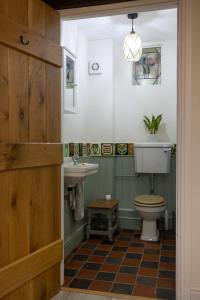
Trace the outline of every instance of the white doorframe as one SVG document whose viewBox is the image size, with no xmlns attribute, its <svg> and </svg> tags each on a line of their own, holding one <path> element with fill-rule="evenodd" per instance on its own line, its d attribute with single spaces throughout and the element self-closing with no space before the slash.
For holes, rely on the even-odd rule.
<svg viewBox="0 0 200 300">
<path fill-rule="evenodd" d="M 61 19 L 64 20 L 76 19 L 89 17 L 102 16 L 121 14 L 132 12 L 166 9 L 177 7 L 178 11 L 178 86 L 177 109 L 177 178 L 176 183 L 177 191 L 176 204 L 177 226 L 177 242 L 176 259 L 177 263 L 176 274 L 176 300 L 182 300 L 197 299 L 195 294 L 193 299 L 192 293 L 191 280 L 191 224 L 191 211 L 189 203 L 191 189 L 190 158 L 190 144 L 189 146 L 191 127 L 191 106 L 188 100 L 191 94 L 191 90 L 190 86 L 191 80 L 190 55 L 191 49 L 190 44 L 191 34 L 191 13 L 190 0 L 140 0 L 111 4 L 70 9 L 60 11 Z"/>
</svg>

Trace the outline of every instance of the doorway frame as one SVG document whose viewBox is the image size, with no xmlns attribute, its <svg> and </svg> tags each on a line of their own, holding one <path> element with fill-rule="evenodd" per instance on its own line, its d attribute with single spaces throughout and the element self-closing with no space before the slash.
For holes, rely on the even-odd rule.
<svg viewBox="0 0 200 300">
<path fill-rule="evenodd" d="M 190 162 L 188 158 L 189 152 L 190 151 L 188 138 L 191 125 L 191 117 L 188 113 L 191 109 L 188 99 L 188 97 L 191 93 L 191 74 L 188 70 L 188 64 L 190 64 L 190 53 L 191 49 L 188 45 L 190 40 L 190 35 L 189 35 L 191 27 L 190 13 L 191 11 L 187 0 L 134 0 L 132 1 L 102 5 L 77 8 L 60 10 L 61 21 L 85 18 L 105 16 L 121 14 L 125 14 L 131 11 L 134 12 L 142 11 L 140 12 L 163 9 L 177 8 L 178 24 L 178 31 L 177 40 L 178 44 L 177 53 L 177 124 L 177 131 L 176 176 L 176 262 L 176 300 L 186 300 L 190 299 L 190 292 L 191 287 L 190 283 L 191 273 L 191 251 L 190 247 L 191 243 L 191 210 L 188 199 L 190 198 L 190 190 L 191 186 L 190 181 L 191 180 L 187 171 L 189 168 Z"/>
</svg>

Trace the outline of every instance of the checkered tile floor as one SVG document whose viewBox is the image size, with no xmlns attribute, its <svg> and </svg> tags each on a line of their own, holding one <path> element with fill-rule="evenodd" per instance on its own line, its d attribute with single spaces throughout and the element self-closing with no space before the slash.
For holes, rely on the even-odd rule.
<svg viewBox="0 0 200 300">
<path fill-rule="evenodd" d="M 95 236 L 89 240 L 85 240 L 65 261 L 65 281 L 64 286 L 72 288 L 85 289 L 138 296 L 164 299 L 175 300 L 175 234 L 171 232 L 161 232 L 160 242 L 144 242 L 140 240 L 140 233 L 128 230 L 122 230 L 114 235 L 112 242 L 100 237 Z"/>
</svg>

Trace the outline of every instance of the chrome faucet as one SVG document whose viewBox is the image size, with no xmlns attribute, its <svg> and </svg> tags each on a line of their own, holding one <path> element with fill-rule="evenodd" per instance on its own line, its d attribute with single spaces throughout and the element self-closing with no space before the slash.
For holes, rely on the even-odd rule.
<svg viewBox="0 0 200 300">
<path fill-rule="evenodd" d="M 72 156 L 72 158 L 74 165 L 77 165 L 78 163 L 77 158 L 76 160 L 75 156 Z"/>
</svg>

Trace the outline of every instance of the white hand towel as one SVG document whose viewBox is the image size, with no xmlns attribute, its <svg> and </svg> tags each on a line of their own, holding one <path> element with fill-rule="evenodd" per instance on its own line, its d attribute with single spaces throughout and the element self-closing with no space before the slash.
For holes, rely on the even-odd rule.
<svg viewBox="0 0 200 300">
<path fill-rule="evenodd" d="M 84 216 L 84 188 L 83 183 L 78 183 L 76 186 L 76 194 L 75 207 L 74 216 L 76 221 L 77 221 L 81 220 Z"/>
</svg>

